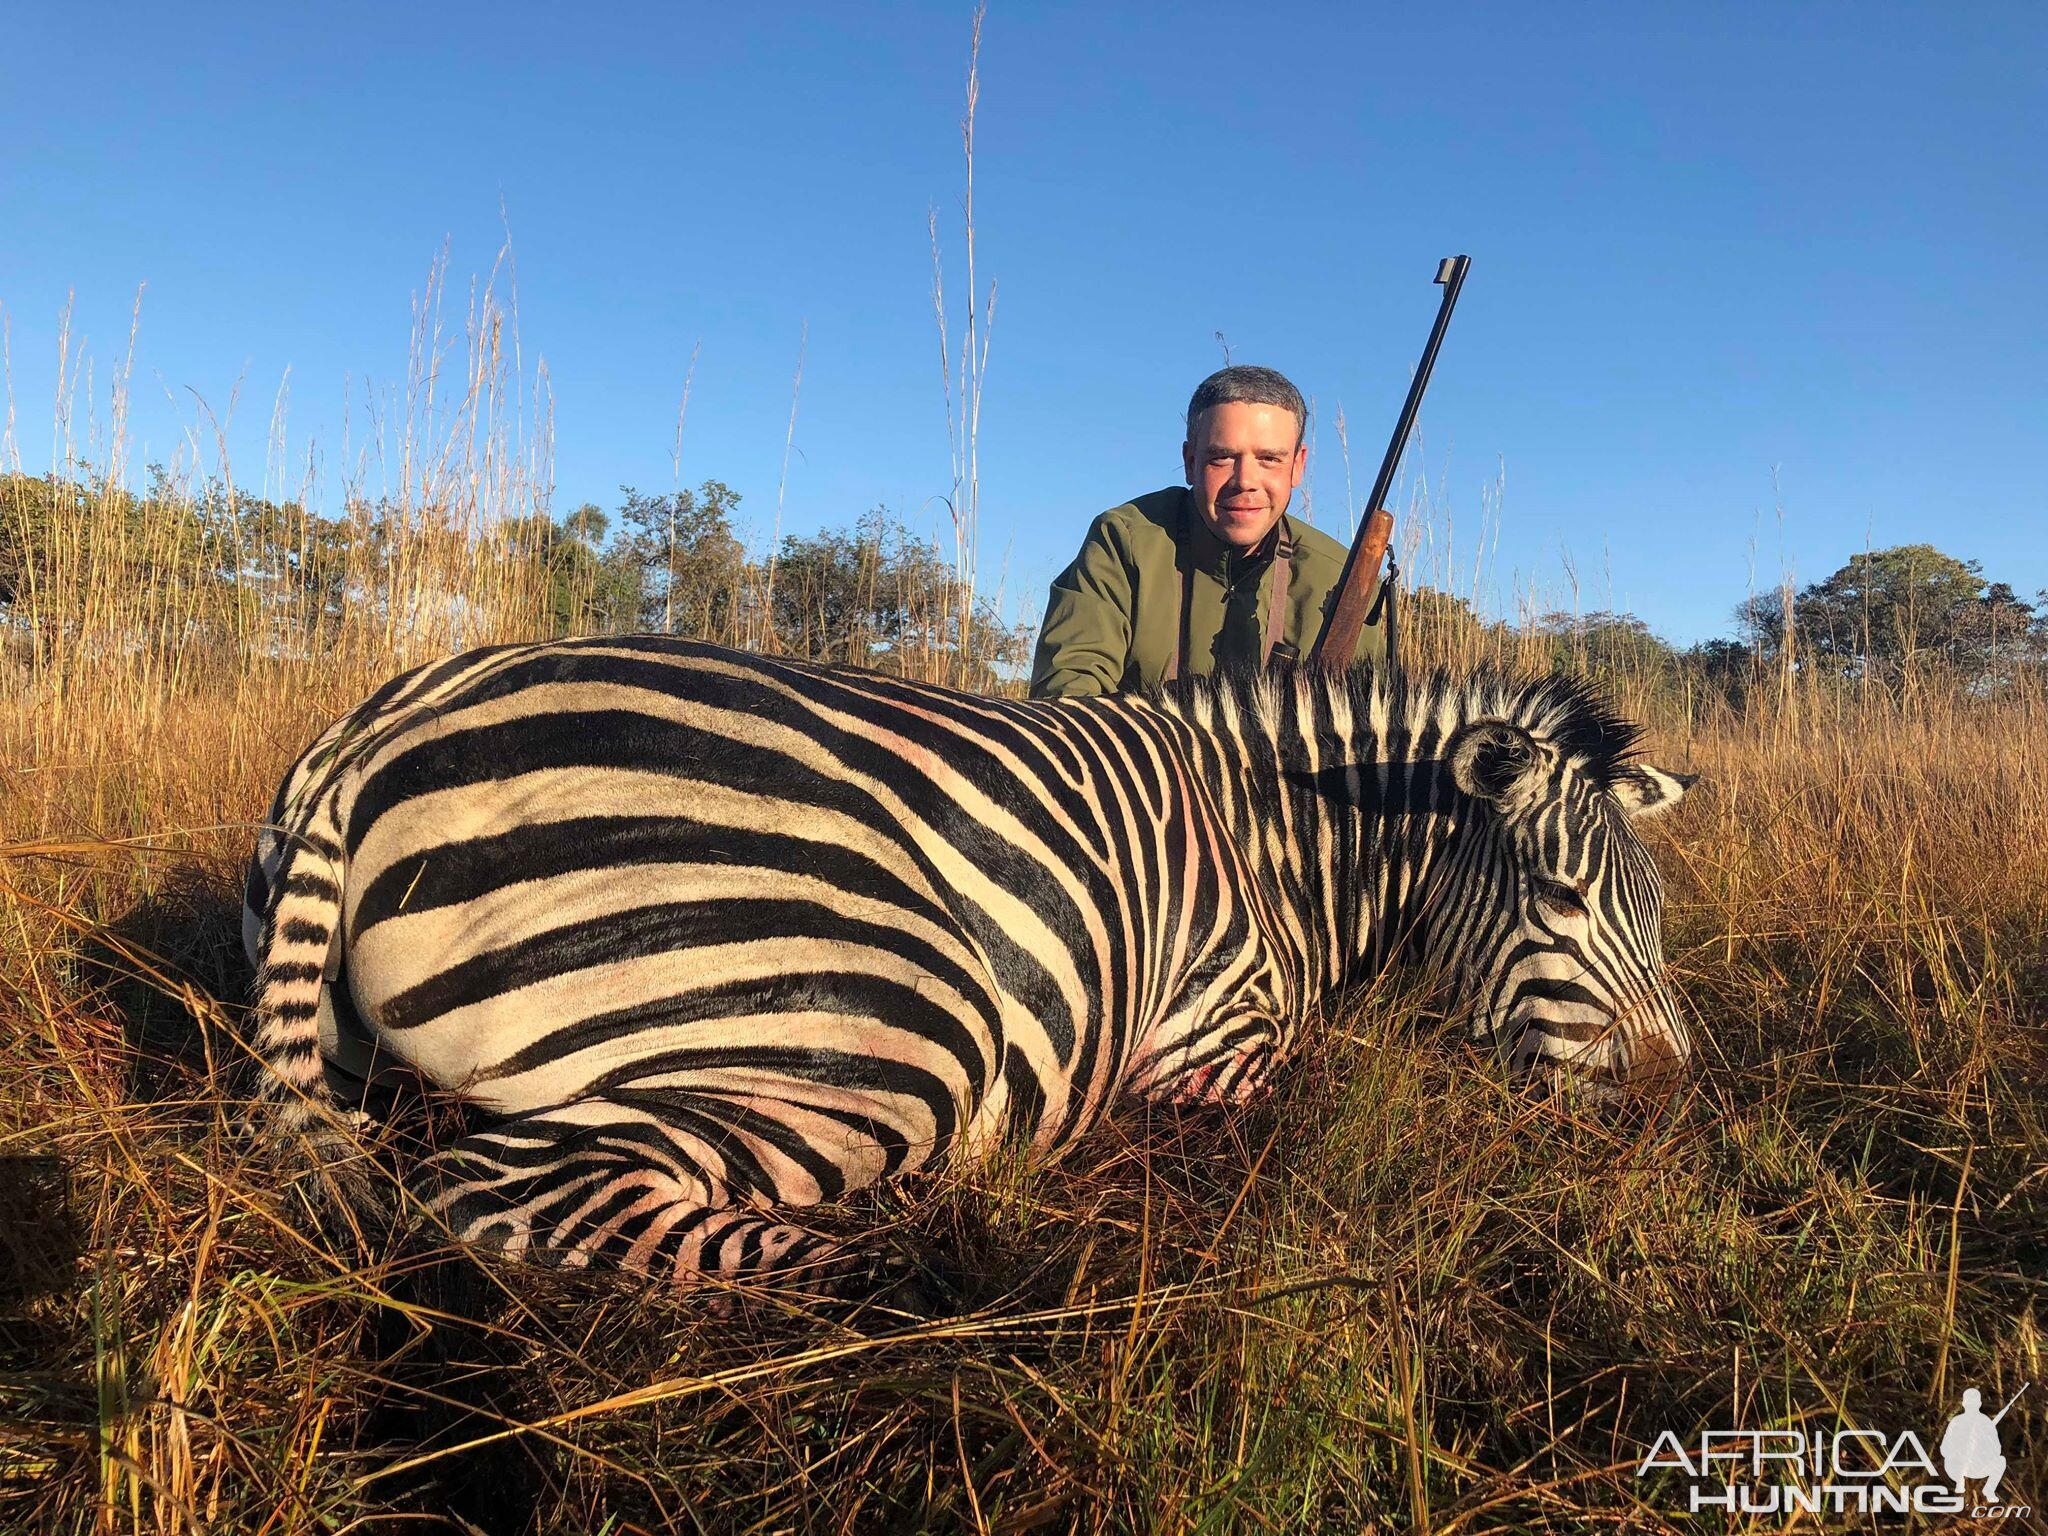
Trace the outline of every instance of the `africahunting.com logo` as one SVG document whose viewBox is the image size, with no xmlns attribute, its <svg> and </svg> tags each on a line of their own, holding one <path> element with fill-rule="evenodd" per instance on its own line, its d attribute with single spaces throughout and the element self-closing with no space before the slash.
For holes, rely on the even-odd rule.
<svg viewBox="0 0 2048 1536">
<path fill-rule="evenodd" d="M 1790 1429 L 1705 1429 L 1690 1449 L 1670 1430 L 1662 1432 L 1635 1473 L 1639 1479 L 1661 1470 L 1682 1473 L 1688 1480 L 1688 1508 L 1695 1512 L 1712 1508 L 1748 1513 L 1953 1513 L 1978 1518 L 2029 1518 L 2034 1510 L 2001 1488 L 2007 1465 L 1997 1427 L 2030 1382 L 1994 1415 L 1985 1415 L 1978 1389 L 1967 1389 L 1939 1439 L 1939 1466 L 1917 1434 L 1856 1427 L 1808 1432 Z M 1967 1490 L 1972 1482 L 1980 1485 L 1974 1501 Z"/>
</svg>

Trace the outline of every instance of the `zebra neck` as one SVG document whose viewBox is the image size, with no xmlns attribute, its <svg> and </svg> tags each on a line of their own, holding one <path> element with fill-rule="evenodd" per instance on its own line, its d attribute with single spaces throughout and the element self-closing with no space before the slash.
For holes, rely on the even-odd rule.
<svg viewBox="0 0 2048 1536">
<path fill-rule="evenodd" d="M 1283 782 L 1300 803 L 1296 842 L 1312 931 L 1321 936 L 1313 957 L 1322 996 L 1380 972 L 1404 953 L 1417 952 L 1434 876 L 1454 829 L 1450 813 L 1455 797 L 1449 793 L 1434 730 L 1421 728 L 1385 689 L 1314 675 L 1282 693 L 1292 716 L 1282 740 L 1299 742 L 1299 769 L 1283 772 Z"/>
<path fill-rule="evenodd" d="M 1299 1004 L 1312 1007 L 1338 988 L 1382 969 L 1417 937 L 1434 866 L 1453 831 L 1449 813 L 1453 799 L 1442 779 L 1435 732 L 1390 719 L 1387 694 L 1303 670 L 1292 678 L 1198 684 L 1180 699 L 1182 717 L 1206 744 L 1218 814 L 1268 917 L 1269 937 L 1288 961 Z"/>
</svg>

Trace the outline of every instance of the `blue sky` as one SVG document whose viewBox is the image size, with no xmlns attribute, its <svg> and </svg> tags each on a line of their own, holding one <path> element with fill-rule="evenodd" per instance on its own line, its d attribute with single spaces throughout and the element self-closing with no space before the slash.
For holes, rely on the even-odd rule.
<svg viewBox="0 0 2048 1536">
<path fill-rule="evenodd" d="M 1284 368 L 1316 400 L 1316 520 L 1346 531 L 1335 412 L 1348 416 L 1356 494 L 1364 495 L 1434 307 L 1436 259 L 1465 250 L 1475 263 L 1410 455 L 1450 525 L 1464 589 L 1482 522 L 1492 513 L 1485 594 L 1500 607 L 1529 586 L 1565 599 L 1568 557 L 1585 607 L 1628 606 L 1681 642 L 1721 632 L 1749 584 L 1822 577 L 1863 545 L 1930 540 L 2029 593 L 2048 584 L 2048 9 L 2038 5 L 1070 5 L 994 0 L 984 36 L 976 182 L 980 274 L 999 283 L 982 437 L 982 571 L 1026 618 L 1098 509 L 1177 479 L 1181 408 L 1223 353 Z M 458 288 L 489 267 L 510 221 L 527 363 L 545 357 L 556 401 L 556 509 L 669 486 L 676 402 L 698 343 L 682 476 L 733 484 L 758 541 L 772 525 L 800 333 L 809 328 L 783 529 L 843 524 L 878 503 L 929 525 L 949 477 L 925 216 L 934 205 L 956 261 L 969 5 L 789 5 L 748 13 L 734 6 L 11 7 L 0 30 L 0 275 L 23 461 L 46 465 L 61 309 L 103 370 L 123 349 L 136 285 L 145 283 L 134 412 L 137 459 L 167 457 L 200 397 L 218 414 L 241 386 L 228 437 L 239 480 L 259 480 L 273 395 L 291 367 L 291 440 L 339 464 L 345 386 L 402 384 L 410 302 L 445 242 Z"/>
</svg>

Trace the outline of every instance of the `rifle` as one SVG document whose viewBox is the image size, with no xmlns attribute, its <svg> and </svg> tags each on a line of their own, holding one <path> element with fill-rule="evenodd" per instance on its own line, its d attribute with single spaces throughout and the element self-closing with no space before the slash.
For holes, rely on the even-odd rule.
<svg viewBox="0 0 2048 1536">
<path fill-rule="evenodd" d="M 1369 513 L 1350 552 L 1337 585 L 1335 601 L 1310 651 L 1309 662 L 1334 671 L 1346 668 L 1355 654 L 1359 635 L 1375 598 L 1381 594 L 1380 569 L 1391 539 L 1394 519 L 1382 504 L 1390 490 L 1471 259 L 1463 254 L 1441 260 L 1434 282 L 1446 290 L 1368 501 Z M 1392 593 L 1385 594 L 1391 640 Z"/>
<path fill-rule="evenodd" d="M 1990 1422 L 1995 1427 L 2032 1383 L 2024 1383 L 2020 1390 L 2001 1409 L 1997 1415 L 1993 1416 Z"/>
</svg>

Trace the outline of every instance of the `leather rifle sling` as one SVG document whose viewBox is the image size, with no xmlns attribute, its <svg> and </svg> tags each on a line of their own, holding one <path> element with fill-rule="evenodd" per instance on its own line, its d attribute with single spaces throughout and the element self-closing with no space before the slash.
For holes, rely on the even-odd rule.
<svg viewBox="0 0 2048 1536">
<path fill-rule="evenodd" d="M 1193 559 L 1191 553 L 1184 548 L 1179 552 L 1180 576 L 1180 598 L 1173 649 L 1163 676 L 1163 681 L 1172 681 L 1179 676 L 1182 656 L 1188 644 L 1190 617 L 1193 594 Z"/>
<path fill-rule="evenodd" d="M 1190 616 L 1193 593 L 1194 560 L 1188 509 L 1184 499 L 1180 512 L 1175 548 L 1176 564 L 1180 577 L 1180 599 L 1174 634 L 1173 648 L 1162 681 L 1173 681 L 1179 676 L 1182 658 L 1188 645 Z"/>
<path fill-rule="evenodd" d="M 1262 666 L 1270 664 L 1273 651 L 1284 635 L 1287 603 L 1294 547 L 1284 521 L 1276 527 L 1276 543 L 1272 559 L 1275 566 L 1270 608 L 1261 658 Z"/>
</svg>

